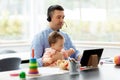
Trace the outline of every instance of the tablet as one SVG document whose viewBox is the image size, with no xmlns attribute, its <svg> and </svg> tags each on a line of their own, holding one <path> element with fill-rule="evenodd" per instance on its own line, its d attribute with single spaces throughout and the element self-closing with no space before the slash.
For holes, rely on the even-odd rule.
<svg viewBox="0 0 120 80">
<path fill-rule="evenodd" d="M 82 57 L 80 62 L 81 66 L 88 66 L 88 62 L 91 55 L 97 55 L 98 57 L 98 64 L 99 62 L 101 57 L 104 49 L 102 48 L 98 48 L 100 49 L 96 49 L 84 50 Z"/>
</svg>

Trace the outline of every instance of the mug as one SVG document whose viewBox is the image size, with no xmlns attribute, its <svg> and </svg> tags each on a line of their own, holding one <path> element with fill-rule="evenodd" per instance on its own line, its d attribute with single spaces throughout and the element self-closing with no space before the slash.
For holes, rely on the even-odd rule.
<svg viewBox="0 0 120 80">
<path fill-rule="evenodd" d="M 69 71 L 70 75 L 75 75 L 80 73 L 80 66 L 79 61 L 71 60 L 69 60 Z"/>
</svg>

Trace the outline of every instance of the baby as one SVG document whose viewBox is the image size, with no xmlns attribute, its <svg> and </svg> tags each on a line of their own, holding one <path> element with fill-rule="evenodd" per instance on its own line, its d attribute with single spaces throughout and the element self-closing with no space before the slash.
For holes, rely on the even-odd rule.
<svg viewBox="0 0 120 80">
<path fill-rule="evenodd" d="M 70 56 L 75 52 L 74 49 L 70 48 L 69 50 L 65 50 L 63 49 L 64 45 L 64 38 L 59 32 L 55 31 L 53 31 L 53 32 L 49 34 L 48 40 L 50 47 L 51 48 L 46 48 L 45 51 L 44 56 L 43 54 L 42 60 L 44 63 L 43 67 L 44 66 L 55 66 L 57 61 L 58 60 L 53 60 L 53 58 L 55 55 L 62 54 L 63 56 L 64 57 L 60 60 L 65 59 L 66 59 Z"/>
</svg>

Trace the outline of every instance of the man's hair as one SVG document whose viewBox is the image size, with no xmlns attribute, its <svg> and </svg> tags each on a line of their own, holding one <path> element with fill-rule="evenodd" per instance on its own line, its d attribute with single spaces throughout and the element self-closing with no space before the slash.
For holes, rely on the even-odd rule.
<svg viewBox="0 0 120 80">
<path fill-rule="evenodd" d="M 59 39 L 64 39 L 64 38 L 59 32 L 55 31 L 54 31 L 50 33 L 48 39 L 49 44 L 51 47 L 51 44 L 55 44 L 58 40 Z"/>
<path fill-rule="evenodd" d="M 52 17 L 54 11 L 57 10 L 64 11 L 63 7 L 59 5 L 52 5 L 48 8 L 47 15 L 47 21 L 51 22 L 49 21 L 51 21 L 51 17 Z"/>
</svg>

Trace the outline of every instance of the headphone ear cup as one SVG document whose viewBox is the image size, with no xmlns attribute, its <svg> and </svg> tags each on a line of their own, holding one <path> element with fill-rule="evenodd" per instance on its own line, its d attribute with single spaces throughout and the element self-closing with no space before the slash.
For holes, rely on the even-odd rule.
<svg viewBox="0 0 120 80">
<path fill-rule="evenodd" d="M 52 21 L 51 20 L 50 15 L 47 19 L 48 22 Z"/>
</svg>

